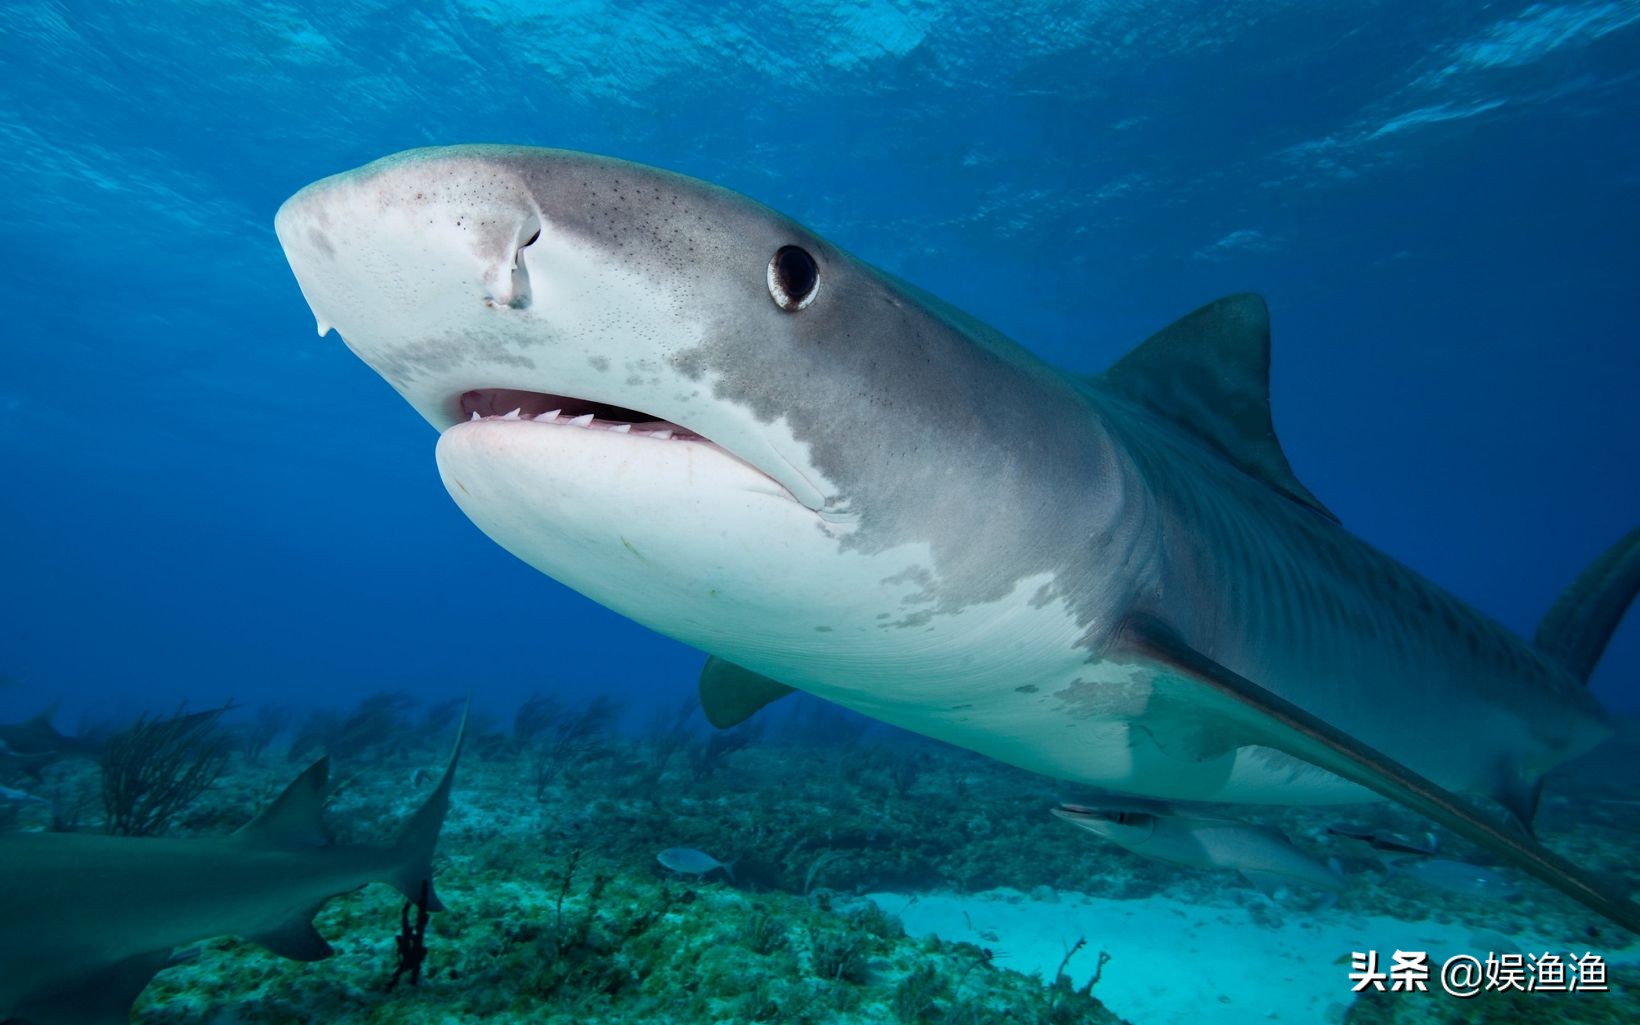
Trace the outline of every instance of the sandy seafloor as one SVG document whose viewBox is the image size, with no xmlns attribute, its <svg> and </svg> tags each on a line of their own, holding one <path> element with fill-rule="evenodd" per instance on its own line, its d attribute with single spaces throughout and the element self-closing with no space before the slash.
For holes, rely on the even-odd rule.
<svg viewBox="0 0 1640 1025">
<path fill-rule="evenodd" d="M 1235 899 L 1201 905 L 1165 896 L 1120 901 L 1067 891 L 1039 900 L 1013 890 L 1001 889 L 978 894 L 924 894 L 911 904 L 904 894 L 871 894 L 881 908 L 896 910 L 910 933 L 996 946 L 1009 954 L 1004 963 L 1013 970 L 1052 976 L 1069 945 L 1081 937 L 1097 936 L 1112 958 L 1097 988 L 1100 1001 L 1127 1021 L 1152 1025 L 1237 1025 L 1251 1021 L 1336 1023 L 1344 1021 L 1354 1001 L 1346 960 L 1352 951 L 1378 950 L 1385 958 L 1395 949 L 1426 951 L 1435 964 L 1454 954 L 1558 951 L 1562 944 L 1551 936 L 1524 932 L 1508 936 L 1455 920 L 1405 920 L 1385 915 L 1327 910 L 1284 916 Z M 1607 965 L 1640 965 L 1640 944 L 1601 948 Z M 1084 984 L 1096 965 L 1088 958 L 1073 958 L 1067 970 L 1074 984 Z M 1567 994 L 1541 998 L 1607 1002 L 1610 994 Z"/>
<path fill-rule="evenodd" d="M 1522 878 L 1517 897 L 1493 901 L 1435 890 L 1326 839 L 1325 825 L 1345 818 L 1417 834 L 1427 827 L 1396 807 L 1231 810 L 1280 828 L 1318 858 L 1339 857 L 1350 884 L 1333 905 L 1304 892 L 1262 894 L 1231 873 L 1195 871 L 1139 858 L 1052 818 L 1050 806 L 1088 793 L 904 735 L 861 732 L 823 721 L 789 722 L 718 760 L 706 759 L 703 732 L 671 743 L 608 734 L 522 744 L 500 728 L 468 742 L 437 864 L 437 888 L 450 910 L 432 917 L 426 978 L 389 992 L 401 898 L 380 884 L 332 900 L 316 921 L 338 954 L 315 965 L 283 961 L 240 939 L 219 938 L 161 974 L 142 996 L 133 1020 L 148 1025 L 325 1022 L 972 1022 L 1291 1023 L 1640 1021 L 1640 942 L 1548 889 Z M 1355 999 L 1347 975 L 1352 950 L 1426 949 L 1437 962 L 1449 953 L 1597 952 L 1608 960 L 1610 991 L 1458 999 L 1393 993 Z M 1631 800 L 1640 795 L 1638 747 L 1631 739 L 1556 777 L 1539 828 L 1544 840 L 1581 865 L 1635 881 L 1640 839 Z M 383 839 L 429 790 L 446 738 L 354 751 L 332 775 L 347 782 L 328 810 L 341 842 Z M 253 765 L 237 755 L 227 775 L 170 830 L 175 835 L 223 834 L 245 820 L 307 763 L 273 750 Z M 81 828 L 96 829 L 94 764 L 78 760 L 52 767 L 40 792 L 82 806 Z M 736 877 L 681 878 L 657 865 L 655 853 L 669 846 L 694 846 L 734 864 Z M 1441 839 L 1447 858 L 1479 856 L 1456 839 Z"/>
</svg>

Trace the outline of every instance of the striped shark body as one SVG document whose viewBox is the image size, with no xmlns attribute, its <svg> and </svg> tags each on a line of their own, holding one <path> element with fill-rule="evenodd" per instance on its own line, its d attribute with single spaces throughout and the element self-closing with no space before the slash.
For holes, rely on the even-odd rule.
<svg viewBox="0 0 1640 1025">
<path fill-rule="evenodd" d="M 1050 776 L 1166 800 L 1329 803 L 1389 797 L 1428 815 L 1628 926 L 1640 924 L 1638 910 L 1535 842 L 1527 829 L 1544 772 L 1600 742 L 1609 727 L 1581 684 L 1640 583 L 1640 531 L 1589 570 L 1529 644 L 1350 534 L 1293 475 L 1272 431 L 1267 392 L 1270 329 L 1263 301 L 1249 295 L 1220 300 L 1165 329 L 1097 378 L 1064 373 L 957 309 L 863 263 L 797 223 L 732 192 L 652 168 L 566 151 L 472 146 L 410 151 L 308 186 L 280 208 L 275 229 L 322 334 L 332 329 L 438 430 L 437 465 L 452 498 L 484 533 L 531 565 L 632 619 L 712 654 L 700 682 L 708 717 L 728 726 L 793 688 Z"/>
</svg>

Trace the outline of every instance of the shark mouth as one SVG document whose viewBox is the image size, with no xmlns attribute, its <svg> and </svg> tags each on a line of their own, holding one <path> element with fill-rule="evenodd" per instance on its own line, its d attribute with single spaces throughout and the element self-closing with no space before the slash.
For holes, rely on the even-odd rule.
<svg viewBox="0 0 1640 1025">
<path fill-rule="evenodd" d="M 643 444 L 686 442 L 710 448 L 744 466 L 773 487 L 773 493 L 811 510 L 822 508 L 818 498 L 812 505 L 799 498 L 793 483 L 806 494 L 813 491 L 796 469 L 792 467 L 793 485 L 743 456 L 688 427 L 647 412 L 568 395 L 501 388 L 468 390 L 451 400 L 452 421 L 445 426 L 453 428 L 466 423 L 506 421 L 552 427 L 584 429 L 646 439 Z"/>
<path fill-rule="evenodd" d="M 680 425 L 644 412 L 575 397 L 510 389 L 476 389 L 461 394 L 458 400 L 460 421 L 497 420 L 527 421 L 619 433 L 665 441 L 710 441 L 702 436 Z"/>
</svg>

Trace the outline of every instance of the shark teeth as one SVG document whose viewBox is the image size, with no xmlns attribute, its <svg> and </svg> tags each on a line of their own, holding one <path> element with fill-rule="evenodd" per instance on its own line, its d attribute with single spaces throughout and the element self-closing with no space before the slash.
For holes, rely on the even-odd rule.
<svg viewBox="0 0 1640 1025">
<path fill-rule="evenodd" d="M 605 421 L 598 421 L 592 412 L 566 418 L 560 408 L 530 416 L 523 414 L 521 406 L 503 414 L 482 415 L 476 410 L 471 413 L 467 422 L 488 421 L 524 421 L 553 424 L 557 426 L 597 430 L 634 437 L 645 437 L 665 441 L 676 439 L 685 440 L 695 437 L 674 427 L 659 429 L 636 428 L 632 423 L 612 423 Z"/>
</svg>

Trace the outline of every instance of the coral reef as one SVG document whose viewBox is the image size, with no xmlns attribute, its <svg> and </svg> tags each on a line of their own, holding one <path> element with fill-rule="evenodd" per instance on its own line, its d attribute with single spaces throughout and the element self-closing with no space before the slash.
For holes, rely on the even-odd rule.
<svg viewBox="0 0 1640 1025">
<path fill-rule="evenodd" d="M 101 759 L 102 790 L 106 831 L 113 835 L 146 836 L 162 833 L 177 814 L 203 794 L 227 767 L 231 745 L 218 724 L 227 707 L 157 719 L 142 716 L 127 729 L 109 740 Z"/>
<path fill-rule="evenodd" d="M 1092 932 L 1031 974 L 1011 970 L 1009 945 L 975 927 L 972 944 L 906 934 L 906 908 L 884 901 L 884 893 L 1012 894 L 1010 901 L 1161 899 L 1240 909 L 1254 925 L 1309 914 L 1303 897 L 1271 900 L 1229 873 L 1201 872 L 1143 859 L 1065 827 L 1046 812 L 1077 790 L 972 755 L 801 705 L 753 730 L 709 734 L 684 707 L 659 713 L 638 736 L 620 732 L 618 706 L 533 698 L 504 731 L 472 736 L 441 846 L 436 885 L 449 910 L 418 923 L 389 888 L 376 886 L 332 901 L 316 922 L 338 955 L 315 965 L 283 961 L 243 938 L 219 938 L 157 976 L 133 1018 L 144 1025 L 327 1022 L 889 1022 L 958 1025 L 998 1022 L 1093 1023 L 1118 1021 L 1099 996 L 1125 974 L 1155 969 L 1107 954 L 1123 937 Z M 1326 837 L 1329 809 L 1246 810 L 1321 855 L 1340 857 L 1352 884 L 1327 914 L 1466 923 L 1479 943 L 1529 931 L 1580 949 L 1627 940 L 1585 911 L 1533 886 L 1512 902 L 1485 903 L 1432 889 Z M 353 713 L 309 718 L 336 726 L 339 787 L 329 813 L 344 842 L 383 842 L 433 781 L 415 768 L 439 757 L 431 724 L 445 718 L 441 706 L 420 717 L 402 699 L 373 699 Z M 1353 1022 L 1634 1020 L 1640 1006 L 1634 969 L 1614 967 L 1611 992 L 1550 1000 L 1352 999 L 1341 967 L 1338 1004 Z M 1596 870 L 1633 874 L 1635 845 L 1624 770 L 1600 770 L 1606 786 L 1556 789 L 1540 824 L 1549 841 Z M 175 835 L 228 832 L 279 789 L 290 769 L 260 754 L 267 740 L 235 754 L 217 783 L 170 819 Z M 736 881 L 679 876 L 656 864 L 658 850 L 693 846 L 735 866 Z M 64 804 L 95 775 L 90 763 L 66 762 L 49 768 L 41 792 Z M 1386 829 L 1417 833 L 1422 824 L 1394 807 L 1367 807 L 1347 817 Z M 104 828 L 82 801 L 75 828 Z M 1443 856 L 1470 855 L 1458 841 L 1442 838 Z"/>
</svg>

